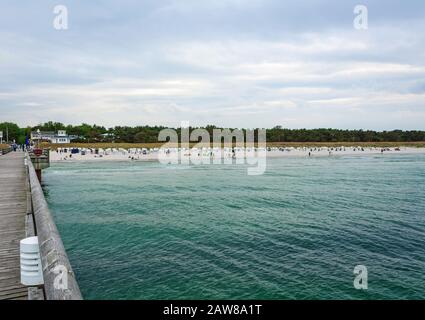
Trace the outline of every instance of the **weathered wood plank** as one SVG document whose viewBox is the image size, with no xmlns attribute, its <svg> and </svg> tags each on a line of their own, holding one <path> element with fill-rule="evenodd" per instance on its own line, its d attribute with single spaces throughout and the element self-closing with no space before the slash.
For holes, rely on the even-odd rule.
<svg viewBox="0 0 425 320">
<path fill-rule="evenodd" d="M 0 156 L 0 255 L 0 300 L 5 299 L 27 299 L 28 295 L 28 289 L 20 284 L 19 245 L 19 241 L 25 237 L 25 220 L 27 208 L 26 181 L 26 173 L 24 163 L 24 153 L 20 152 L 11 152 L 6 155 Z"/>
<path fill-rule="evenodd" d="M 0 299 L 5 300 L 15 300 L 21 298 L 25 300 L 28 300 L 26 299 L 28 296 L 28 290 L 27 290 L 24 292 L 10 293 L 10 294 L 2 296 L 0 296 Z"/>
</svg>

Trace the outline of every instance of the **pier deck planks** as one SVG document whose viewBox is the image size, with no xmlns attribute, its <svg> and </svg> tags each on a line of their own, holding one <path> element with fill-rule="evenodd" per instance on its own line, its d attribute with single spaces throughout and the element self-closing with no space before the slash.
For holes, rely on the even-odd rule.
<svg viewBox="0 0 425 320">
<path fill-rule="evenodd" d="M 7 299 L 13 299 L 20 300 L 28 298 L 28 289 L 20 284 L 20 270 L 19 243 L 26 235 L 25 229 L 26 203 L 26 173 L 24 163 L 24 152 L 11 152 L 7 154 L 0 156 L 0 300 Z"/>
</svg>

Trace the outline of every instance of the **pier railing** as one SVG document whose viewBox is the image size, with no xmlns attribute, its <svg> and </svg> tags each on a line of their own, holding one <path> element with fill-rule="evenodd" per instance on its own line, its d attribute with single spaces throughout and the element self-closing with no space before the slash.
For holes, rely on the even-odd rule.
<svg viewBox="0 0 425 320">
<path fill-rule="evenodd" d="M 12 151 L 12 148 L 10 147 L 8 148 L 1 148 L 0 151 L 0 155 L 3 155 L 8 153 Z"/>
<path fill-rule="evenodd" d="M 44 292 L 46 300 L 81 300 L 82 296 L 77 282 L 62 241 L 54 220 L 44 196 L 40 183 L 31 160 L 27 156 L 28 170 L 35 227 L 39 243 L 41 260 L 43 269 L 44 285 Z"/>
</svg>

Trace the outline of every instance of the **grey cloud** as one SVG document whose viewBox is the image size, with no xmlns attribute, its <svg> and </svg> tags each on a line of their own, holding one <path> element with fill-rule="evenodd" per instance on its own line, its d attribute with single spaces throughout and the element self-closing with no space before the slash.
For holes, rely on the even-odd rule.
<svg viewBox="0 0 425 320">
<path fill-rule="evenodd" d="M 54 1 L 16 1 L 4 0 L 0 12 L 0 120 L 18 121 L 22 124 L 35 123 L 50 119 L 69 123 L 94 122 L 106 125 L 125 124 L 178 124 L 180 120 L 190 120 L 194 125 L 212 123 L 234 127 L 272 126 L 278 124 L 294 127 L 326 127 L 391 129 L 396 127 L 424 129 L 425 33 L 425 1 L 362 1 L 369 9 L 369 31 L 357 31 L 352 28 L 353 10 L 358 1 L 317 0 L 313 1 L 230 0 L 217 2 L 207 1 L 111 1 L 61 1 L 69 7 L 70 29 L 62 32 L 54 30 L 52 25 Z"/>
</svg>

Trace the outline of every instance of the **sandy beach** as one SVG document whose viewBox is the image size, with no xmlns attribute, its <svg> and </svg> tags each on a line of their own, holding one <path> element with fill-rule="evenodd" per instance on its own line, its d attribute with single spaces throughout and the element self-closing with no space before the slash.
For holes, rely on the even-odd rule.
<svg viewBox="0 0 425 320">
<path fill-rule="evenodd" d="M 300 148 L 271 148 L 245 151 L 247 150 L 235 148 L 235 152 L 233 156 L 232 150 L 228 148 L 222 149 L 222 156 L 220 150 L 215 148 L 180 150 L 183 158 L 194 160 L 201 160 L 216 159 L 221 157 L 225 159 L 237 158 L 262 157 L 272 158 L 281 157 L 319 157 L 352 156 L 378 155 L 399 154 L 425 154 L 425 148 L 402 147 L 398 148 L 346 147 L 330 147 L 310 148 L 306 147 Z M 96 151 L 92 149 L 78 148 L 78 153 L 71 153 L 71 150 L 66 148 L 54 151 L 50 151 L 50 162 L 105 161 L 157 161 L 161 159 L 166 159 L 173 160 L 178 158 L 179 150 L 175 149 L 164 149 L 160 148 L 146 149 L 100 149 Z"/>
</svg>

